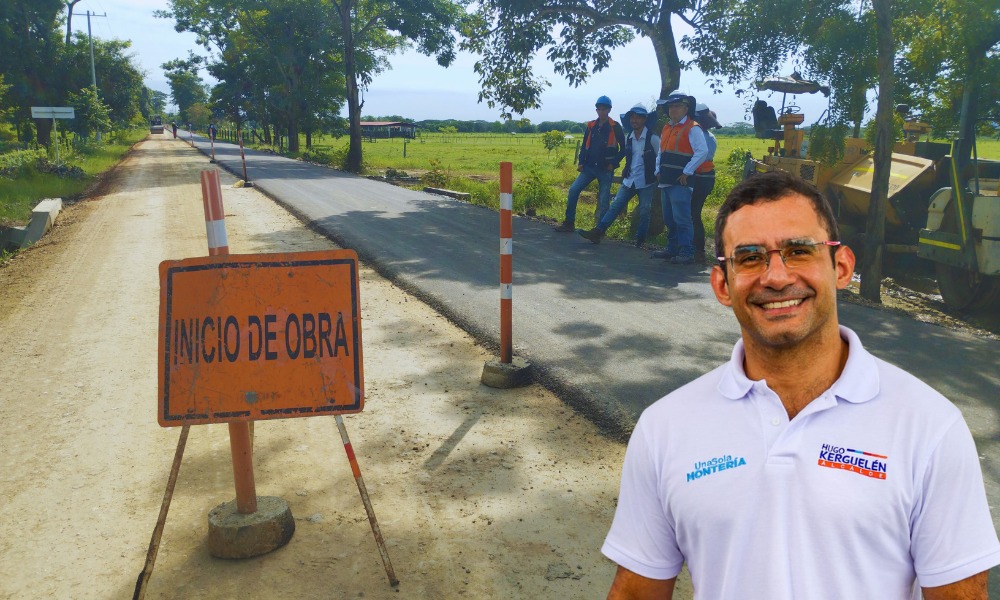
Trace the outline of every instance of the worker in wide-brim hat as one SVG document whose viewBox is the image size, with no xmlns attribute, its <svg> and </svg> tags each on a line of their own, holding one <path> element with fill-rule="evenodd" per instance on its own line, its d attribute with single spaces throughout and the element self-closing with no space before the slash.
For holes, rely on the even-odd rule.
<svg viewBox="0 0 1000 600">
<path fill-rule="evenodd" d="M 657 158 L 656 169 L 661 196 L 661 206 L 665 225 L 668 229 L 667 248 L 653 253 L 652 257 L 665 259 L 674 264 L 689 264 L 695 262 L 695 251 L 693 245 L 694 227 L 692 217 L 692 202 L 694 179 L 698 174 L 714 170 L 714 166 L 708 158 L 709 154 L 703 128 L 692 118 L 696 104 L 694 97 L 676 91 L 656 103 L 666 109 L 670 121 L 663 127 L 660 137 L 660 151 Z"/>
</svg>

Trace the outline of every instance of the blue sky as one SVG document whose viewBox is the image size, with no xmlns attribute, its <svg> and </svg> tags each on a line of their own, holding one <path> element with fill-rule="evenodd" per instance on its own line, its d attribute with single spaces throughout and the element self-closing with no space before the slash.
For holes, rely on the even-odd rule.
<svg viewBox="0 0 1000 600">
<path fill-rule="evenodd" d="M 364 114 L 379 115 L 397 114 L 418 120 L 446 118 L 500 120 L 499 111 L 478 103 L 478 76 L 473 72 L 474 57 L 465 53 L 448 69 L 440 67 L 432 59 L 411 51 L 390 58 L 393 69 L 378 76 L 364 95 Z M 631 44 L 615 52 L 609 69 L 593 75 L 584 85 L 574 89 L 553 72 L 544 59 L 536 60 L 538 71 L 553 85 L 543 92 L 541 109 L 526 112 L 524 116 L 533 122 L 567 120 L 582 121 L 594 118 L 594 99 L 607 94 L 615 104 L 613 114 L 623 113 L 638 102 L 651 107 L 658 94 L 659 84 L 652 46 L 648 40 L 638 39 Z M 194 34 L 174 32 L 172 20 L 155 18 L 152 11 L 169 8 L 168 0 L 81 0 L 73 11 L 78 14 L 89 11 L 108 16 L 91 19 L 94 37 L 131 40 L 136 62 L 146 71 L 148 87 L 170 93 L 160 65 L 172 59 L 186 57 L 189 49 L 204 55 L 204 50 L 196 45 Z M 740 99 L 731 94 L 712 95 L 701 72 L 689 70 L 682 73 L 681 90 L 693 95 L 717 112 L 722 123 L 749 121 L 748 105 L 753 99 Z M 827 99 L 817 95 L 788 96 L 805 112 L 807 125 L 814 122 L 827 107 Z M 87 33 L 87 17 L 73 16 L 73 30 Z M 763 91 L 761 97 L 778 108 L 782 101 L 782 95 Z M 678 37 L 684 25 L 677 23 Z"/>
</svg>

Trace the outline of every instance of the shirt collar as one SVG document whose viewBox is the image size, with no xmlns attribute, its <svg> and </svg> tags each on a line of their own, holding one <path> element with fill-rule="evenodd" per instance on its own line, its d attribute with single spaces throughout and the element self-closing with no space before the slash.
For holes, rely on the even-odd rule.
<svg viewBox="0 0 1000 600">
<path fill-rule="evenodd" d="M 864 349 L 858 336 L 851 329 L 840 325 L 840 337 L 849 343 L 848 359 L 840 376 L 831 387 L 832 394 L 840 399 L 857 404 L 869 401 L 878 395 L 880 388 L 879 374 L 875 358 Z M 747 398 L 750 391 L 757 382 L 748 378 L 743 367 L 745 353 L 742 337 L 734 346 L 730 360 L 718 385 L 718 391 L 726 398 L 737 400 Z"/>
</svg>

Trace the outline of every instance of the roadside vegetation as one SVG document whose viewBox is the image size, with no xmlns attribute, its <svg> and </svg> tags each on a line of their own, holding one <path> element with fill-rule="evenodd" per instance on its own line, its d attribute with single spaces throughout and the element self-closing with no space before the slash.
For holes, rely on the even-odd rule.
<svg viewBox="0 0 1000 600">
<path fill-rule="evenodd" d="M 33 207 L 43 198 L 61 198 L 65 201 L 76 199 L 102 174 L 117 164 L 133 145 L 145 137 L 149 132 L 144 129 L 119 130 L 105 137 L 102 143 L 89 143 L 65 144 L 60 147 L 60 158 L 58 162 L 43 148 L 11 151 L 0 155 L 0 227 L 26 224 L 30 218 Z"/>
</svg>

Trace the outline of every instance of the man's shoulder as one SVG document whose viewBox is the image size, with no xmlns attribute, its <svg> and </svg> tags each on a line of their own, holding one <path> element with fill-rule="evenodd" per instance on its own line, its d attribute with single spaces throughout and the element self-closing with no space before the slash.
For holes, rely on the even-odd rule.
<svg viewBox="0 0 1000 600">
<path fill-rule="evenodd" d="M 650 418 L 656 418 L 665 414 L 671 414 L 682 413 L 696 408 L 704 410 L 713 410 L 712 406 L 718 401 L 725 399 L 718 390 L 720 382 L 731 364 L 727 362 L 672 391 L 647 407 L 643 413 L 643 418 L 648 413 Z"/>
</svg>

